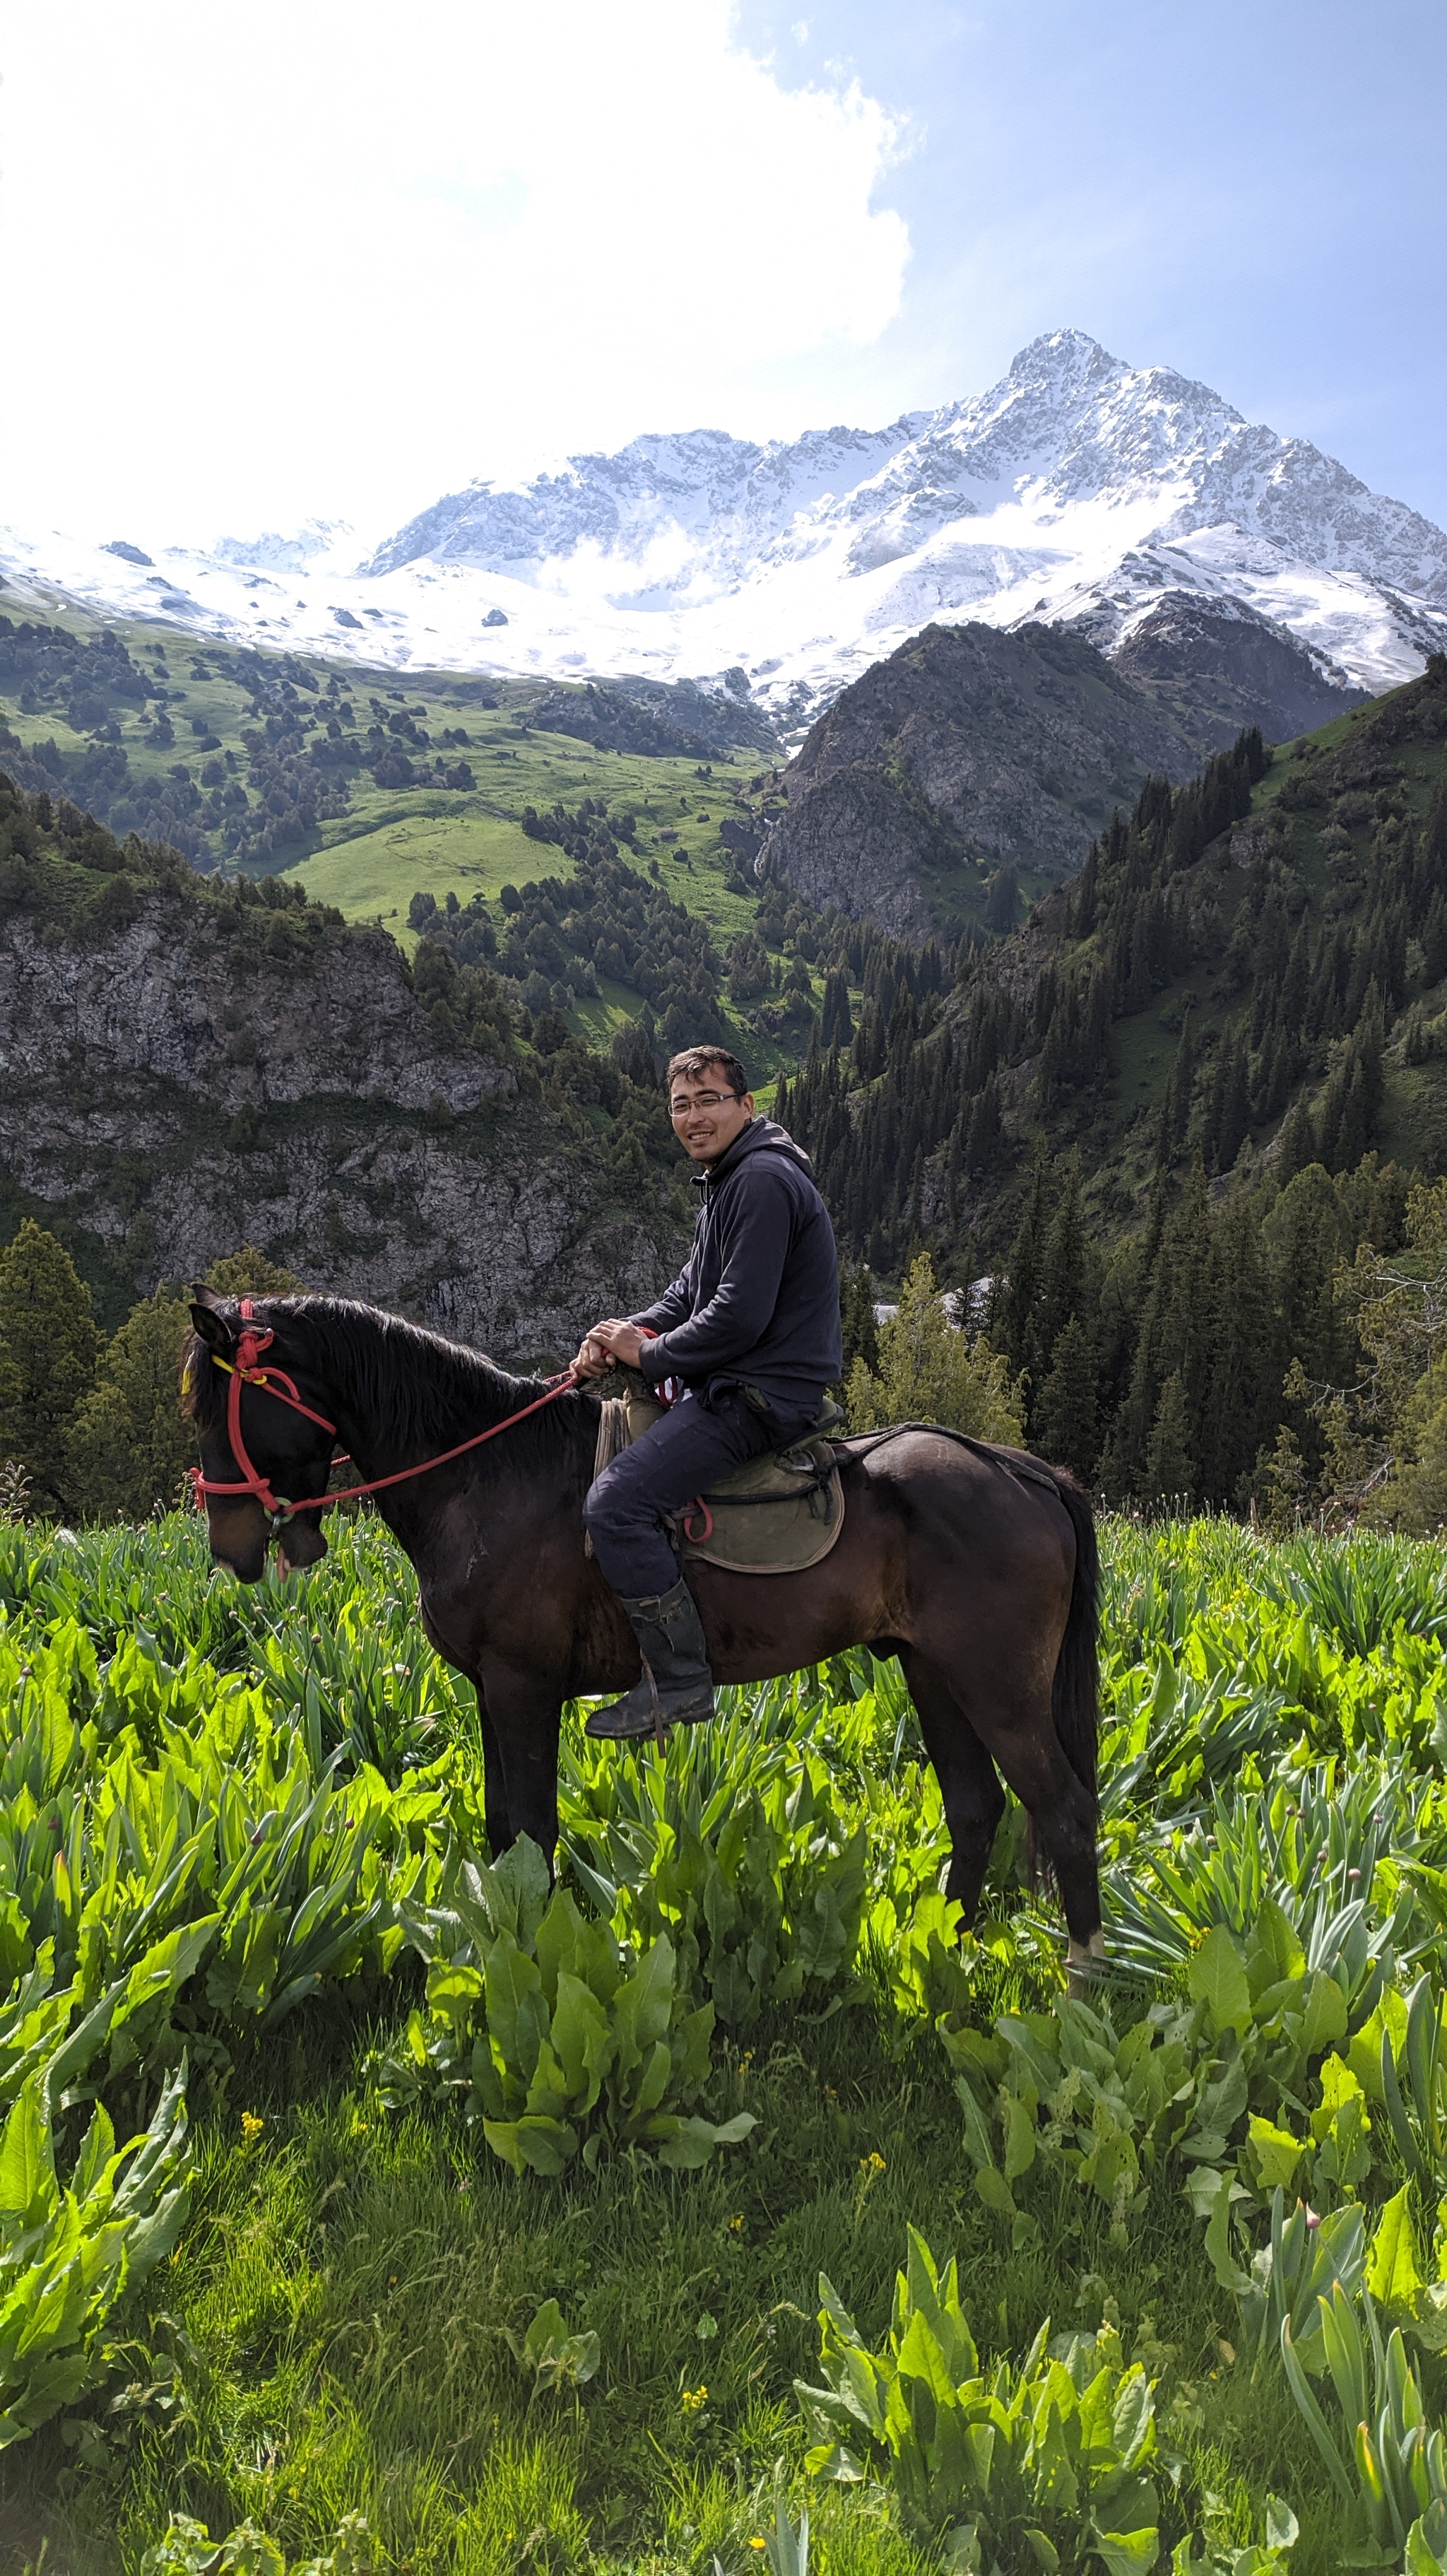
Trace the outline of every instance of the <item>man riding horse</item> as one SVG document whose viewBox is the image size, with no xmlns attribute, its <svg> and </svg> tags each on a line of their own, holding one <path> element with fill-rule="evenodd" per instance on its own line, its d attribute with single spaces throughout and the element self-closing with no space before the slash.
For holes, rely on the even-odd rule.
<svg viewBox="0 0 1447 2576">
<path fill-rule="evenodd" d="M 320 1524 L 337 1449 L 350 1453 L 353 1497 L 372 1497 L 417 1572 L 425 1634 L 477 1691 L 492 1856 L 525 1834 L 551 1859 L 558 1840 L 557 1755 L 565 1705 L 622 1691 L 609 1723 L 644 1730 L 653 1724 L 653 1691 L 627 1688 L 642 1644 L 668 1721 L 708 1715 L 712 1674 L 747 1686 L 859 1647 L 898 1658 L 939 1783 L 953 1851 L 946 1891 L 974 1922 L 1008 1783 L 1027 1810 L 1037 1858 L 1057 1878 L 1076 1965 L 1101 1944 L 1096 1832 L 1098 1561 L 1091 1502 L 1066 1471 L 937 1426 L 908 1422 L 841 1448 L 842 1528 L 821 1564 L 761 1579 L 701 1559 L 689 1568 L 698 1606 L 681 1583 L 663 1519 L 729 1467 L 798 1436 L 841 1367 L 834 1242 L 804 1158 L 776 1125 L 756 1118 L 739 1066 L 712 1046 L 672 1062 L 675 1126 L 705 1185 L 695 1250 L 678 1283 L 642 1317 L 595 1325 L 579 1357 L 588 1376 L 615 1358 L 685 1385 L 668 1418 L 591 1485 L 598 1408 L 567 1379 L 517 1379 L 480 1354 L 353 1300 L 330 1296 L 195 1297 L 184 1367 L 213 1557 L 248 1583 L 262 1579 L 274 1537 L 292 1566 L 313 1565 L 326 1551 Z M 584 1553 L 584 1501 L 597 1555 Z"/>
<path fill-rule="evenodd" d="M 585 1518 L 598 1568 L 621 1601 L 645 1661 L 643 1676 L 624 1696 L 586 1721 L 592 1736 L 631 1738 L 713 1716 L 713 1684 L 704 1632 L 692 1593 L 681 1576 L 665 1521 L 716 1480 L 764 1451 L 788 1446 L 811 1427 L 842 1367 L 837 1257 L 832 1227 L 807 1157 L 780 1125 L 757 1114 L 742 1065 L 724 1049 L 701 1045 L 676 1054 L 667 1067 L 674 1131 L 693 1162 L 700 1201 L 694 1243 L 684 1270 L 656 1303 L 628 1319 L 601 1319 L 586 1334 L 573 1366 L 579 1377 L 592 1377 L 619 1363 L 639 1371 L 651 1390 L 678 1389 L 665 1416 L 603 1470 L 586 1494 Z"/>
</svg>

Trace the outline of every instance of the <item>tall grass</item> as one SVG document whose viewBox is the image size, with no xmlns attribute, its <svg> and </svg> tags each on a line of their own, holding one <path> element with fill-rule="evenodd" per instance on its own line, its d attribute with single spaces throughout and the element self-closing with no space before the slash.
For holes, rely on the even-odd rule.
<svg viewBox="0 0 1447 2576">
<path fill-rule="evenodd" d="M 305 1589 L 240 1591 L 210 1574 L 194 1524 L 66 1537 L 0 1527 L 0 1661 L 11 1676 L 0 1753 L 15 1769 L 45 1655 L 75 1732 L 71 1807 L 84 1843 L 124 1761 L 136 1782 L 196 1766 L 227 1708 L 251 1805 L 284 1740 L 333 1797 L 369 1780 L 384 1831 L 367 1940 L 336 1955 L 283 2017 L 206 2000 L 206 1961 L 169 2008 L 186 2056 L 194 2153 L 188 2218 L 169 2257 L 115 2307 L 104 2370 L 58 2419 L 0 2452 L 0 2491 L 18 2537 L 7 2564 L 134 2572 L 182 2515 L 219 2539 L 250 2520 L 292 2569 L 326 2556 L 347 2516 L 363 2516 L 376 2576 L 545 2568 L 597 2575 L 760 2566 L 807 2505 L 815 2576 L 923 2576 L 944 2546 L 908 2530 L 890 2477 L 821 2485 L 803 2466 L 811 2435 L 793 2383 L 818 2381 L 821 2271 L 872 2349 L 882 2345 L 910 2225 L 959 2261 L 960 2293 L 986 2367 L 1020 2363 L 1038 2332 L 1105 2331 L 1156 2383 L 1165 2554 L 1190 2533 L 1202 2568 L 1260 2541 L 1268 2495 L 1289 2499 L 1302 2528 L 1288 2563 L 1306 2576 L 1338 2567 L 1339 2529 L 1283 2371 L 1241 2359 L 1240 2305 L 1171 2155 L 1142 2159 L 1130 2216 L 1048 2144 L 992 2204 L 968 2145 L 957 2070 L 1007 2015 L 1059 2022 L 1061 1927 L 1023 1885 L 1008 1821 L 991 1868 L 987 1946 L 958 1951 L 937 1887 L 947 1844 L 898 1669 L 861 1655 L 726 1700 L 719 1724 L 633 1755 L 565 1736 L 563 1871 L 582 1910 L 611 1923 L 625 1960 L 666 1926 L 699 1996 L 719 2002 L 701 2111 L 711 2124 L 752 2116 L 749 2137 L 680 2173 L 636 2146 L 549 2178 L 500 2162 L 442 2091 L 389 2112 L 377 2079 L 423 1994 L 388 1871 L 438 1872 L 463 1849 L 483 1858 L 476 1711 L 419 1635 L 409 1572 L 374 1521 L 348 1524 Z M 1447 1926 L 1447 1592 L 1436 1550 L 1376 1539 L 1270 1545 L 1225 1523 L 1105 1528 L 1104 1836 L 1115 1971 L 1097 1995 L 1118 2034 L 1167 2011 L 1188 2031 L 1192 1967 L 1207 1935 L 1248 1945 L 1279 1912 L 1306 1980 L 1327 1974 L 1391 2047 L 1393 1998 L 1425 1974 L 1437 1990 Z M 1390 2121 L 1374 2114 L 1361 2179 L 1322 2187 L 1361 2201 L 1368 2227 L 1403 2180 Z M 543 2376 L 526 2357 L 527 2328 L 551 2300 L 569 2337 L 596 2338 L 596 2370 Z M 1212 2242 L 1235 2262 L 1270 2237 L 1254 2183 Z M 0 1891 L 20 1941 L 47 1937 L 34 1876 Z M 1276 2091 L 1268 2126 L 1299 2136 L 1321 2090 L 1313 2071 L 1296 2107 Z M 800 1951 L 805 1909 L 829 1885 L 840 1933 Z M 1231 1989 L 1218 1979 L 1203 2032 L 1229 2058 Z M 1218 2166 L 1257 2178 L 1243 2109 Z M 1423 2402 L 1441 2412 L 1443 2362 L 1418 2338 Z M 1429 2275 L 1434 2210 L 1417 2199 L 1417 2249 Z M 136 2083 L 98 2059 L 82 2090 Z M 1276 2082 L 1266 2021 L 1251 2082 Z"/>
</svg>

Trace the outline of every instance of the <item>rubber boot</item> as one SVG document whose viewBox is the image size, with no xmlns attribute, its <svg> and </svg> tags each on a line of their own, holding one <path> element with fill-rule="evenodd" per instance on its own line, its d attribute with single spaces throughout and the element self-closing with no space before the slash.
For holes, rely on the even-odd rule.
<svg viewBox="0 0 1447 2576">
<path fill-rule="evenodd" d="M 634 1739 L 661 1732 L 671 1725 L 703 1722 L 714 1715 L 713 1687 L 704 1634 L 692 1594 L 681 1578 L 666 1595 L 621 1599 L 643 1657 L 643 1677 L 621 1699 L 595 1712 L 585 1723 L 585 1732 L 593 1738 Z"/>
</svg>

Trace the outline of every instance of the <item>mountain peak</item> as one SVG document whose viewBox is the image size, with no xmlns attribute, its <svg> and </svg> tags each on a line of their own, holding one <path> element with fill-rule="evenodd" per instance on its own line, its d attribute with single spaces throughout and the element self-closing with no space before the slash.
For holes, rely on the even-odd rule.
<svg viewBox="0 0 1447 2576">
<path fill-rule="evenodd" d="M 343 527 L 329 520 L 185 555 L 188 596 L 165 594 L 136 558 L 49 540 L 0 546 L 0 563 L 28 582 L 39 576 L 106 614 L 164 615 L 178 625 L 248 640 L 501 674 L 688 680 L 742 666 L 772 722 L 799 729 L 867 668 L 929 625 L 1065 625 L 1114 655 L 1166 597 L 1195 606 L 1171 631 L 1193 634 L 1232 606 L 1331 661 L 1342 681 L 1374 692 L 1413 675 L 1447 637 L 1447 535 L 1398 502 L 1375 494 L 1308 442 L 1248 421 L 1211 388 L 1163 366 L 1133 367 L 1073 325 L 1043 332 L 1015 354 L 1004 377 L 976 395 L 867 430 L 841 425 L 759 442 L 712 427 L 644 431 L 614 452 L 574 453 L 523 479 L 477 482 L 433 501 L 358 568 Z"/>
<path fill-rule="evenodd" d="M 1031 382 L 1044 375 L 1079 380 L 1109 373 L 1126 373 L 1120 362 L 1090 335 L 1075 328 L 1063 328 L 1038 336 L 1013 356 L 1007 371 L 1007 382 Z"/>
</svg>

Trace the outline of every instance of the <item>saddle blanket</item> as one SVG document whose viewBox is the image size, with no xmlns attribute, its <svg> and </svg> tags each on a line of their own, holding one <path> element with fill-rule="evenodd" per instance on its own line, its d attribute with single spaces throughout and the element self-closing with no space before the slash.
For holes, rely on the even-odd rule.
<svg viewBox="0 0 1447 2576">
<path fill-rule="evenodd" d="M 736 1469 L 671 1521 L 684 1556 L 731 1571 L 762 1575 L 804 1571 L 823 1560 L 837 1543 L 844 1522 L 844 1498 L 836 1451 L 821 1429 L 784 1450 L 766 1452 Z M 640 1392 L 602 1402 L 594 1476 L 663 1416 L 664 1409 L 640 1388 Z M 820 1423 L 836 1418 L 832 1407 Z"/>
</svg>

